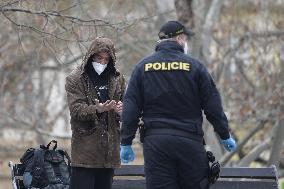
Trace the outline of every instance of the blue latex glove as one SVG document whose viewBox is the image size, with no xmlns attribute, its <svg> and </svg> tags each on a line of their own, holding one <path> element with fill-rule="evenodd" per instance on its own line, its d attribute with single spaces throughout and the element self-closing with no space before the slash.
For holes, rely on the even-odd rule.
<svg viewBox="0 0 284 189">
<path fill-rule="evenodd" d="M 129 162 L 134 160 L 135 156 L 133 151 L 131 145 L 125 145 L 127 146 L 120 145 L 120 156 L 122 163 L 129 163 Z"/>
<path fill-rule="evenodd" d="M 225 140 L 221 140 L 221 142 L 226 150 L 230 152 L 235 150 L 237 146 L 235 140 L 231 137 Z"/>
</svg>

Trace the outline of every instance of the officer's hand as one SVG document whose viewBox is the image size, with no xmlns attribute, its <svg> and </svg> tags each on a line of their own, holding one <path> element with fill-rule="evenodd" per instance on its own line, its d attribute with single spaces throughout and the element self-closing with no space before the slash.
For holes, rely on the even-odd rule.
<svg viewBox="0 0 284 189">
<path fill-rule="evenodd" d="M 129 162 L 134 160 L 135 156 L 133 151 L 131 145 L 125 145 L 127 146 L 120 145 L 120 157 L 122 162 L 125 163 L 129 163 Z"/>
<path fill-rule="evenodd" d="M 107 100 L 106 102 L 102 103 L 99 102 L 99 100 L 95 99 L 96 104 L 96 108 L 99 113 L 101 113 L 107 111 L 108 111 L 115 108 L 116 104 L 117 103 L 113 100 L 109 101 L 111 100 Z"/>
<path fill-rule="evenodd" d="M 221 140 L 221 142 L 226 150 L 230 152 L 235 150 L 237 146 L 235 140 L 231 137 L 225 140 Z"/>
</svg>

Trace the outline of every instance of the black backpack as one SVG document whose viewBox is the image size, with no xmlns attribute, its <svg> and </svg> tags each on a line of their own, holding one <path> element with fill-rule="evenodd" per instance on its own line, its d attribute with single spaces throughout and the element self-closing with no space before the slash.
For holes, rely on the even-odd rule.
<svg viewBox="0 0 284 189">
<path fill-rule="evenodd" d="M 70 175 L 70 158 L 66 151 L 62 150 L 57 150 L 57 141 L 53 140 L 46 146 L 42 145 L 38 149 L 30 148 L 24 153 L 20 160 L 24 166 L 25 172 L 29 172 L 32 177 L 31 182 L 29 188 L 60 189 L 69 189 Z M 49 148 L 52 142 L 55 144 L 52 150 Z M 66 164 L 65 158 L 68 160 Z"/>
</svg>

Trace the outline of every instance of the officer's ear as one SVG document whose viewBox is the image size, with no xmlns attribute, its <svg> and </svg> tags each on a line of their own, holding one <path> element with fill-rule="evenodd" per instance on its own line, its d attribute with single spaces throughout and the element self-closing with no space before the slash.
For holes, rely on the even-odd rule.
<svg viewBox="0 0 284 189">
<path fill-rule="evenodd" d="M 178 44 L 179 44 L 183 47 L 184 47 L 184 43 L 185 43 L 182 35 L 177 35 L 175 38 Z"/>
</svg>

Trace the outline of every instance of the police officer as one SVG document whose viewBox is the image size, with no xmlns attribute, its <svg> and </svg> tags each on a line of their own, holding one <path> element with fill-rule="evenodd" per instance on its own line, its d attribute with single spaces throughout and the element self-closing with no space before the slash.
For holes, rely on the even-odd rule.
<svg viewBox="0 0 284 189">
<path fill-rule="evenodd" d="M 195 34 L 178 21 L 169 21 L 162 26 L 158 35 L 160 40 L 157 45 L 153 54 L 141 60 L 135 67 L 130 79 L 129 84 L 124 99 L 124 103 L 122 119 L 123 123 L 121 133 L 121 148 L 120 155 L 122 162 L 127 163 L 134 160 L 134 155 L 131 145 L 136 133 L 138 117 L 142 114 L 145 129 L 145 136 L 143 148 L 147 189 L 202 189 L 208 187 L 208 174 L 209 168 L 208 159 L 203 144 L 202 117 L 203 110 L 208 121 L 213 125 L 214 129 L 221 138 L 221 142 L 227 151 L 233 151 L 236 147 L 235 141 L 231 136 L 228 129 L 228 121 L 222 107 L 221 98 L 213 80 L 204 65 L 197 60 L 186 54 L 187 50 L 187 39 Z"/>
</svg>

